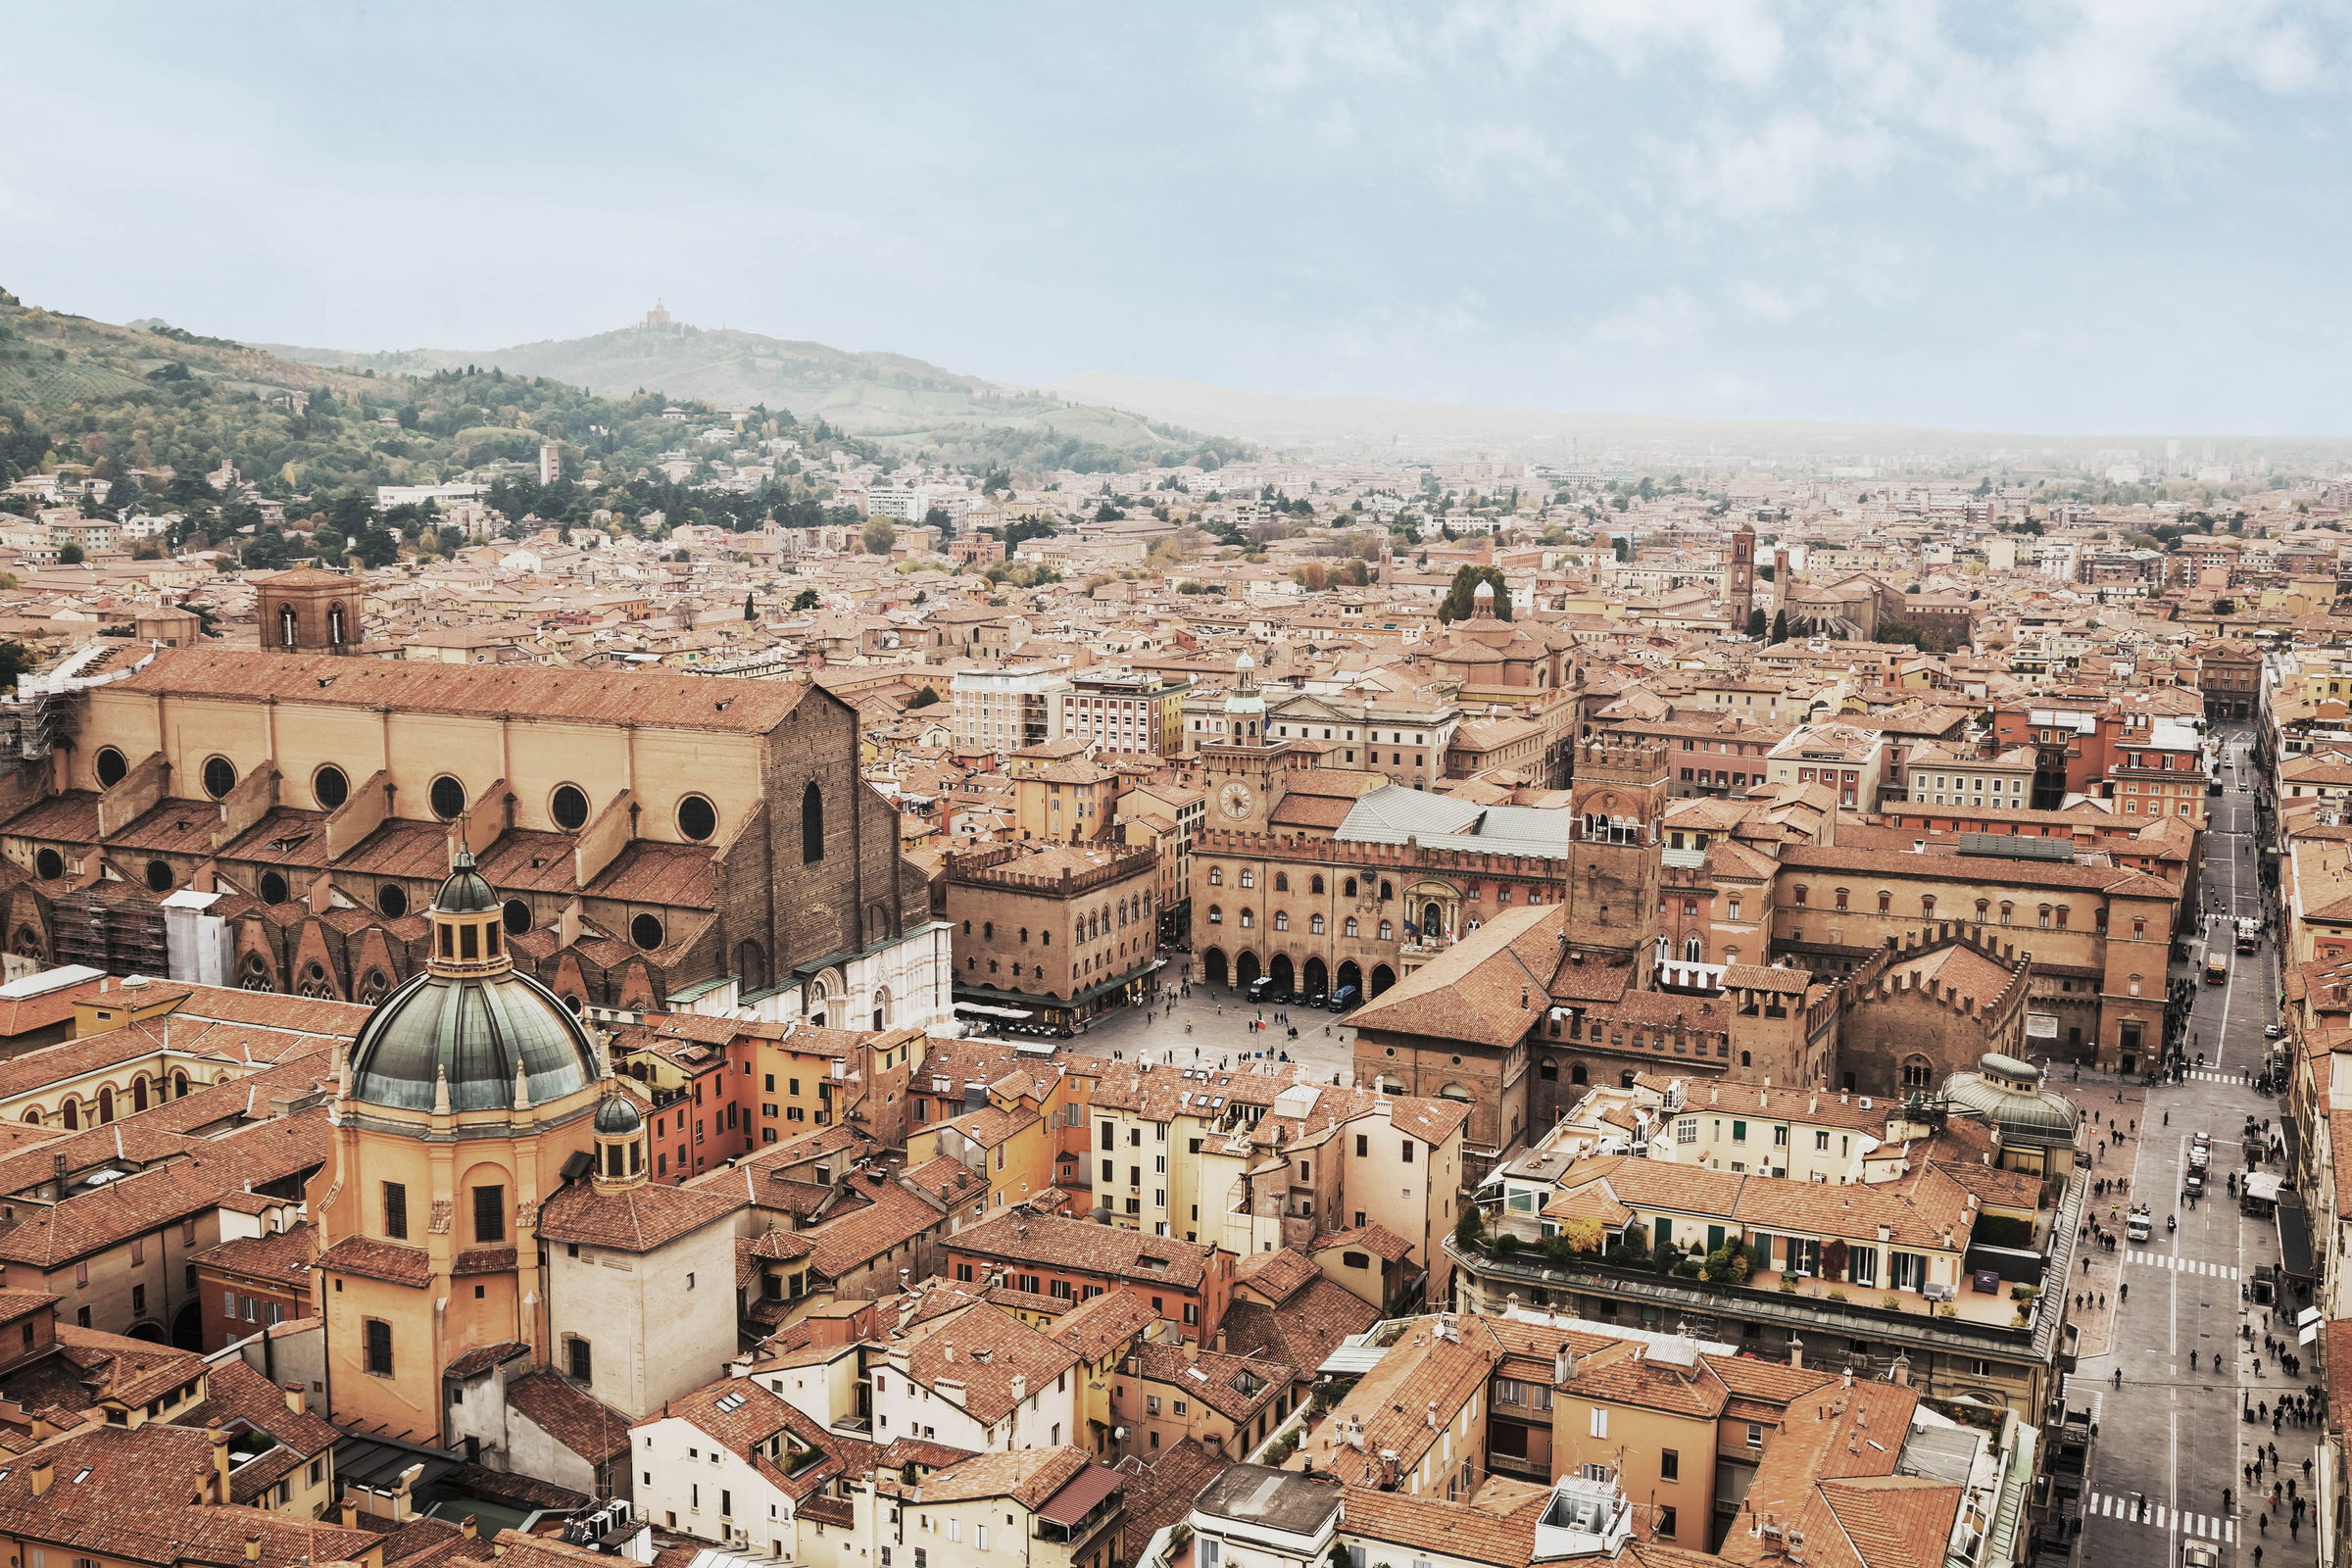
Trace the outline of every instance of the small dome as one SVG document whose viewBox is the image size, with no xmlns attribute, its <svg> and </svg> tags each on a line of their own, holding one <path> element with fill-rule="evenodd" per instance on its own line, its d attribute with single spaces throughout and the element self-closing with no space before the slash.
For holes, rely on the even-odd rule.
<svg viewBox="0 0 2352 1568">
<path fill-rule="evenodd" d="M 2060 1092 L 2042 1087 L 2042 1069 L 2000 1054 L 1987 1054 L 1980 1058 L 1980 1071 L 1951 1074 L 1942 1092 L 1953 1111 L 1982 1121 L 1999 1130 L 2004 1144 L 2054 1146 L 2074 1144 L 2082 1111 Z"/>
<path fill-rule="evenodd" d="M 453 870 L 435 897 L 433 908 L 444 913 L 482 913 L 498 907 L 498 901 L 492 887 L 475 869 L 476 861 L 469 850 L 461 848 L 453 863 Z"/>
<path fill-rule="evenodd" d="M 1493 585 L 1490 581 L 1482 580 L 1476 584 L 1473 594 L 1474 599 L 1491 599 L 1494 597 Z"/>
<path fill-rule="evenodd" d="M 1241 654 L 1237 660 L 1235 667 L 1238 670 L 1254 669 L 1256 661 L 1246 651 Z"/>
<path fill-rule="evenodd" d="M 611 1093 L 600 1102 L 594 1120 L 594 1132 L 611 1136 L 632 1136 L 641 1132 L 643 1125 L 641 1113 L 624 1093 Z"/>
</svg>

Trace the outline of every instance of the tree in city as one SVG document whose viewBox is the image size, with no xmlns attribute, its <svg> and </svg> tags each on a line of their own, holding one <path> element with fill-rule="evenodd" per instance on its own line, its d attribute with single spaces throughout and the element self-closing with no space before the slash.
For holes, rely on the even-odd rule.
<svg viewBox="0 0 2352 1568">
<path fill-rule="evenodd" d="M 791 608 L 794 612 L 808 611 L 816 607 L 819 602 L 819 595 L 814 588 L 805 588 L 793 600 Z"/>
<path fill-rule="evenodd" d="M 909 710 L 924 708 L 937 704 L 940 700 L 935 689 L 926 686 L 919 689 L 907 704 Z"/>
<path fill-rule="evenodd" d="M 1788 639 L 1788 621 L 1786 608 L 1776 611 L 1771 631 L 1771 641 L 1775 643 L 1786 643 Z"/>
<path fill-rule="evenodd" d="M 68 543 L 61 548 L 59 559 L 62 564 L 67 565 L 81 564 L 85 559 L 82 547 L 74 543 Z"/>
<path fill-rule="evenodd" d="M 1760 608 L 1752 609 L 1746 627 L 1746 635 L 1752 638 L 1763 638 L 1768 633 L 1768 619 L 1765 612 Z"/>
<path fill-rule="evenodd" d="M 754 595 L 751 591 L 747 591 L 742 613 L 742 618 L 747 622 L 757 621 L 758 617 Z"/>
<path fill-rule="evenodd" d="M 886 517 L 868 517 L 860 531 L 860 542 L 865 553 L 873 555 L 887 555 L 896 544 L 896 529 Z"/>
<path fill-rule="evenodd" d="M 1492 565 L 1465 565 L 1457 569 L 1438 612 L 1441 622 L 1448 624 L 1469 618 L 1474 608 L 1476 589 L 1482 582 L 1493 586 L 1493 611 L 1497 619 L 1508 620 L 1512 617 L 1507 586 L 1501 568 Z"/>
</svg>

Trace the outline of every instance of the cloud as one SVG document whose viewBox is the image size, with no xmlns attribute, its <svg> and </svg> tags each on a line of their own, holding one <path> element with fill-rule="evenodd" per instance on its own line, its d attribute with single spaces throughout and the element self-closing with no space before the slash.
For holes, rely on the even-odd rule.
<svg viewBox="0 0 2352 1568">
<path fill-rule="evenodd" d="M 1787 322 L 1798 315 L 1814 309 L 1822 300 L 1822 290 L 1812 285 L 1787 289 L 1750 279 L 1743 279 L 1733 283 L 1726 292 L 1730 303 L 1743 314 L 1756 319 L 1776 324 Z"/>
<path fill-rule="evenodd" d="M 1679 199 L 1690 208 L 1735 218 L 1762 217 L 1791 211 L 1810 204 L 1825 181 L 1846 175 L 1866 182 L 1893 161 L 1894 149 L 1884 136 L 1857 127 L 1835 132 L 1808 112 L 1778 113 L 1752 129 L 1718 122 L 1702 139 L 1669 149 L 1665 154 Z"/>
<path fill-rule="evenodd" d="M 1626 306 L 1593 318 L 1584 334 L 1592 341 L 1614 346 L 1656 350 L 1696 341 L 1707 325 L 1706 314 L 1690 294 L 1677 287 L 1641 295 Z"/>
</svg>

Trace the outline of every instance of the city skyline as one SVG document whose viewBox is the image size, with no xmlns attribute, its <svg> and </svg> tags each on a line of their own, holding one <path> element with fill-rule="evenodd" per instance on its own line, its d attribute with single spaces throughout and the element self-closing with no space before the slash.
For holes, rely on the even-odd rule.
<svg viewBox="0 0 2352 1568">
<path fill-rule="evenodd" d="M 2346 428 L 2349 398 L 2323 368 L 2348 335 L 2330 266 L 2349 217 L 2327 175 L 2344 114 L 2318 90 L 2345 58 L 2342 19 L 2322 7 L 2181 3 L 2151 7 L 1898 14 L 1863 6 L 1808 17 L 1774 6 L 1321 7 L 1107 16 L 1057 10 L 926 14 L 910 24 L 727 9 L 656 19 L 611 10 L 472 15 L 455 39 L 430 11 L 259 14 L 230 24 L 132 7 L 112 13 L 109 112 L 88 116 L 85 85 L 52 77 L 23 83 L 24 127 L 0 158 L 0 279 L 27 301 L 113 320 L 157 316 L 208 334 L 356 349 L 492 348 L 622 326 L 660 296 L 681 319 L 908 355 L 999 381 L 1048 386 L 1090 372 L 1184 379 L 1244 391 L 1720 418 L 1807 418 L 1993 430 L 2328 436 Z"/>
</svg>

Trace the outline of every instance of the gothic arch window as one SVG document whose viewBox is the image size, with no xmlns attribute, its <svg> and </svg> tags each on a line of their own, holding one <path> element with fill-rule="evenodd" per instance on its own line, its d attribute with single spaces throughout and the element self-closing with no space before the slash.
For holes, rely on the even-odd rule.
<svg viewBox="0 0 2352 1568">
<path fill-rule="evenodd" d="M 813 779 L 805 786 L 801 809 L 803 864 L 818 863 L 824 857 L 824 804 L 818 784 Z"/>
<path fill-rule="evenodd" d="M 1359 936 L 1359 924 L 1357 918 L 1353 916 L 1348 916 L 1344 919 L 1343 935 L 1352 938 Z"/>
<path fill-rule="evenodd" d="M 1208 923 L 1214 925 L 1222 923 L 1222 913 L 1221 906 L 1212 904 L 1208 908 Z"/>
<path fill-rule="evenodd" d="M 1275 874 L 1273 886 L 1275 891 L 1289 892 L 1290 888 L 1287 872 L 1277 870 Z"/>
<path fill-rule="evenodd" d="M 1325 922 L 1324 917 L 1321 913 L 1310 914 L 1310 934 L 1322 935 L 1325 931 Z"/>
<path fill-rule="evenodd" d="M 1933 1076 L 1933 1066 L 1927 1057 L 1916 1053 L 1904 1058 L 1901 1069 L 1902 1086 L 1907 1090 L 1923 1090 L 1932 1086 Z"/>
<path fill-rule="evenodd" d="M 296 988 L 296 995 L 315 1000 L 330 1000 L 335 997 L 335 991 L 327 972 L 319 962 L 313 960 L 306 965 Z"/>
<path fill-rule="evenodd" d="M 1277 910 L 1274 916 L 1274 928 L 1279 931 L 1287 931 L 1290 927 L 1290 922 L 1287 910 Z"/>
<path fill-rule="evenodd" d="M 371 1005 L 381 1001 L 391 988 L 389 977 L 379 969 L 370 969 L 366 976 L 356 1000 L 361 1004 Z"/>
<path fill-rule="evenodd" d="M 1240 914 L 1240 925 L 1245 928 L 1251 928 L 1254 924 L 1253 911 L 1245 907 Z"/>
<path fill-rule="evenodd" d="M 1254 870 L 1250 867 L 1243 867 L 1240 872 L 1239 885 L 1245 888 L 1255 886 Z"/>
<path fill-rule="evenodd" d="M 19 956 L 33 958 L 43 957 L 38 932 L 29 924 L 18 926 L 9 948 L 11 953 Z"/>
<path fill-rule="evenodd" d="M 271 992 L 275 989 L 270 979 L 267 962 L 259 953 L 249 952 L 241 965 L 239 983 L 241 989 L 258 992 Z"/>
<path fill-rule="evenodd" d="M 1322 895 L 1325 891 L 1324 879 L 1318 873 L 1310 878 L 1310 892 L 1315 895 Z"/>
<path fill-rule="evenodd" d="M 1383 879 L 1379 885 L 1379 899 L 1385 903 L 1393 898 L 1393 885 L 1389 880 Z"/>
<path fill-rule="evenodd" d="M 1694 963 L 1703 961 L 1703 940 L 1696 936 L 1691 936 L 1686 941 L 1685 961 Z"/>
<path fill-rule="evenodd" d="M 1393 923 L 1387 919 L 1379 921 L 1378 932 L 1379 941 L 1388 941 L 1393 939 Z"/>
<path fill-rule="evenodd" d="M 1356 880 L 1352 877 L 1343 880 L 1343 896 L 1352 899 L 1357 896 Z"/>
</svg>

